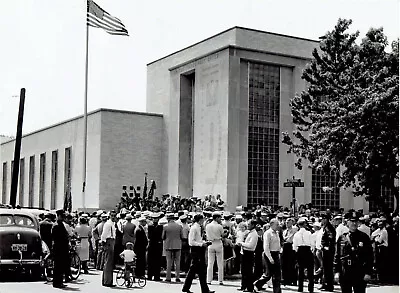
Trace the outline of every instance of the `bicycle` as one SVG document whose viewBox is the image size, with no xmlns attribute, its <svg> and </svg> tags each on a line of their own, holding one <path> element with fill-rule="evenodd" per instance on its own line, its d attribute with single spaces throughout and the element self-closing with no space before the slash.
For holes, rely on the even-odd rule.
<svg viewBox="0 0 400 293">
<path fill-rule="evenodd" d="M 77 245 L 76 240 L 72 239 L 70 243 L 68 254 L 69 254 L 70 270 L 71 273 L 69 277 L 73 280 L 77 280 L 80 275 L 81 271 L 81 261 L 76 251 L 76 247 Z M 45 256 L 43 260 L 44 272 L 45 277 L 48 282 L 53 282 L 54 266 L 53 254 L 50 252 Z"/>
<path fill-rule="evenodd" d="M 116 281 L 117 285 L 121 287 L 125 285 L 127 288 L 131 288 L 135 282 L 141 288 L 145 287 L 147 283 L 147 281 L 145 277 L 137 277 L 134 273 L 136 266 L 134 261 L 133 265 L 129 265 L 125 264 L 125 268 L 122 268 L 118 270 L 116 277 Z M 128 277 L 125 277 L 127 273 Z"/>
</svg>

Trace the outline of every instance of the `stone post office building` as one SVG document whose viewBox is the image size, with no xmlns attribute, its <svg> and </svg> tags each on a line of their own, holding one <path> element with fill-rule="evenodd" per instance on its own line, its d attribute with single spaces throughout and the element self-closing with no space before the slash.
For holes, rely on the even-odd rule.
<svg viewBox="0 0 400 293">
<path fill-rule="evenodd" d="M 88 147 L 86 208 L 114 208 L 120 196 L 122 185 L 142 185 L 145 171 L 157 184 L 156 195 L 167 194 L 179 194 L 183 197 L 221 194 L 229 210 L 234 210 L 235 206 L 259 204 L 289 206 L 291 199 L 291 188 L 283 188 L 283 183 L 294 176 L 305 182 L 304 188 L 296 188 L 296 195 L 298 204 L 311 202 L 319 208 L 351 208 L 368 210 L 368 204 L 363 197 L 354 198 L 349 190 L 335 188 L 325 193 L 321 187 L 333 187 L 336 182 L 335 176 L 325 176 L 305 167 L 301 171 L 294 168 L 295 157 L 287 152 L 287 146 L 281 143 L 282 131 L 293 131 L 289 102 L 292 97 L 306 88 L 305 81 L 301 79 L 302 71 L 311 58 L 312 50 L 318 46 L 318 41 L 238 27 L 234 27 L 147 65 L 147 113 L 102 109 L 92 112 L 88 117 Z M 62 206 L 65 191 L 71 188 L 74 209 L 81 207 L 83 135 L 83 120 L 81 116 L 24 136 L 22 141 L 21 166 L 18 201 L 25 206 L 38 206 L 48 208 L 58 208 Z M 1 143 L 1 202 L 9 200 L 14 141 Z"/>
</svg>

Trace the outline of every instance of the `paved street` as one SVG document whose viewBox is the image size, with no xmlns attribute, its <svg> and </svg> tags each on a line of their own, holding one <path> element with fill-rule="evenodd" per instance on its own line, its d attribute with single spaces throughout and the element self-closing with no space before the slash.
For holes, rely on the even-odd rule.
<svg viewBox="0 0 400 293">
<path fill-rule="evenodd" d="M 117 288 L 107 288 L 101 286 L 101 273 L 92 271 L 90 275 L 84 275 L 74 282 L 68 285 L 68 288 L 62 290 L 53 288 L 51 283 L 39 282 L 26 282 L 22 283 L 12 282 L 6 282 L 0 283 L 0 293 L 23 293 L 38 292 L 42 293 L 59 292 L 77 292 L 90 293 L 125 292 L 130 291 L 135 292 L 174 293 L 181 292 L 182 284 L 170 283 L 172 284 L 153 282 L 148 282 L 145 288 L 141 289 L 137 288 L 128 289 L 123 287 Z M 211 285 L 211 289 L 216 291 L 218 293 L 226 293 L 237 292 L 240 282 L 238 281 L 227 281 L 224 286 L 215 285 Z M 371 287 L 367 289 L 367 293 L 395 293 L 399 292 L 399 287 Z M 200 289 L 196 280 L 191 290 L 195 293 L 200 293 Z M 297 288 L 293 287 L 288 287 L 282 291 L 286 293 L 293 292 L 297 292 Z M 262 292 L 272 292 L 272 289 L 268 289 Z M 337 286 L 335 292 L 340 292 L 339 286 L 338 288 Z M 315 290 L 315 292 L 319 292 L 319 290 Z"/>
</svg>

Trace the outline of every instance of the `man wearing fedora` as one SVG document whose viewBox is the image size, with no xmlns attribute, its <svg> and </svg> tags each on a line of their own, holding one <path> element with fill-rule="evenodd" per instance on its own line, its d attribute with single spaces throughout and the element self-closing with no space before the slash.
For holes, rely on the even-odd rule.
<svg viewBox="0 0 400 293">
<path fill-rule="evenodd" d="M 102 285 L 106 287 L 114 287 L 117 285 L 113 284 L 114 256 L 114 249 L 116 233 L 115 220 L 116 222 L 116 211 L 110 211 L 109 215 L 109 219 L 105 222 L 101 236 L 101 240 L 103 249 L 105 262 L 104 265 L 102 279 Z"/>
<path fill-rule="evenodd" d="M 147 219 L 143 216 L 138 219 L 138 221 L 139 225 L 137 226 L 135 230 L 135 234 L 134 251 L 137 257 L 135 274 L 140 277 L 141 277 L 145 276 L 146 262 L 146 252 L 148 244 L 148 241 L 144 227 L 147 223 Z"/>
<path fill-rule="evenodd" d="M 162 232 L 163 234 L 163 225 L 159 225 L 160 213 L 152 213 L 151 216 L 153 224 L 148 226 L 148 237 L 149 241 L 148 256 L 148 280 L 152 280 L 154 276 L 154 281 L 160 281 L 160 275 L 162 259 L 163 247 Z"/>
<path fill-rule="evenodd" d="M 183 235 L 182 232 L 182 226 L 181 226 L 175 222 L 175 217 L 173 213 L 168 213 L 167 216 L 168 223 L 163 228 L 162 238 L 165 242 L 165 246 L 167 263 L 166 282 L 171 282 L 171 275 L 172 265 L 175 264 L 175 270 L 176 282 L 180 282 L 180 265 L 182 242 Z"/>
<path fill-rule="evenodd" d="M 64 210 L 57 210 L 57 220 L 52 229 L 51 233 L 53 244 L 53 256 L 54 262 L 53 283 L 53 287 L 58 288 L 63 288 L 67 287 L 63 284 L 64 275 L 68 279 L 67 272 L 68 255 L 69 245 L 69 235 L 65 227 L 64 223 L 65 215 Z"/>
</svg>

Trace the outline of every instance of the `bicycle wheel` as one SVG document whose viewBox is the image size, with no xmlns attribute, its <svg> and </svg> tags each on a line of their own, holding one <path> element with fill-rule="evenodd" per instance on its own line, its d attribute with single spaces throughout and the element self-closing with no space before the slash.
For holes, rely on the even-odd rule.
<svg viewBox="0 0 400 293">
<path fill-rule="evenodd" d="M 52 282 L 53 280 L 54 266 L 54 262 L 52 258 L 47 258 L 44 262 L 44 272 L 46 279 L 48 282 Z"/>
<path fill-rule="evenodd" d="M 72 280 L 76 280 L 79 276 L 81 272 L 81 261 L 79 257 L 76 253 L 72 253 L 71 255 L 70 253 L 70 262 L 71 274 L 71 278 Z"/>
<path fill-rule="evenodd" d="M 124 286 L 125 282 L 125 273 L 123 269 L 119 269 L 116 276 L 116 282 L 118 286 Z"/>
<path fill-rule="evenodd" d="M 147 281 L 145 277 L 136 277 L 136 281 L 139 287 L 142 288 L 146 286 Z"/>
</svg>

